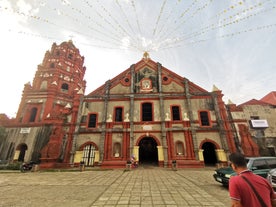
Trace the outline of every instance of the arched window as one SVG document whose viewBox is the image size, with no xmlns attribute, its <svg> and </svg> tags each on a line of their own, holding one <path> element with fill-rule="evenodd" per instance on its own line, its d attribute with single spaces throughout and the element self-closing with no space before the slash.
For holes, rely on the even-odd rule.
<svg viewBox="0 0 276 207">
<path fill-rule="evenodd" d="M 67 83 L 63 83 L 61 87 L 61 90 L 64 92 L 68 92 L 69 87 Z"/>
<path fill-rule="evenodd" d="M 68 56 L 68 59 L 72 60 L 73 58 L 73 54 L 70 53 Z"/>
<path fill-rule="evenodd" d="M 54 62 L 53 64 L 52 62 L 50 65 L 50 68 L 54 68 L 55 66 Z"/>
<path fill-rule="evenodd" d="M 36 117 L 37 112 L 37 108 L 35 107 L 34 106 L 31 110 L 29 122 L 34 122 Z"/>
<path fill-rule="evenodd" d="M 120 157 L 121 151 L 121 144 L 117 142 L 115 143 L 114 144 L 113 149 L 113 153 L 114 157 Z"/>
</svg>

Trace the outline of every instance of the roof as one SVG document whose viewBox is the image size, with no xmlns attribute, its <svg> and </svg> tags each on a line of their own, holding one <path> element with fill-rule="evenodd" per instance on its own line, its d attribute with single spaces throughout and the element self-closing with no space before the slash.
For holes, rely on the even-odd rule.
<svg viewBox="0 0 276 207">
<path fill-rule="evenodd" d="M 272 105 L 276 106 L 276 91 L 273 91 L 267 94 L 267 95 L 260 99 L 262 101 Z"/>
<path fill-rule="evenodd" d="M 254 99 L 252 99 L 250 100 L 239 105 L 239 106 L 252 105 L 269 105 L 269 104 L 263 101 Z"/>
</svg>

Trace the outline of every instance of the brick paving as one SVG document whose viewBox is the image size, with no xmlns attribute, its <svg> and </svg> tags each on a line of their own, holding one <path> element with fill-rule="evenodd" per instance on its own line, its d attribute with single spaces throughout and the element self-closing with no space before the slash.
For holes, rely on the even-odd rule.
<svg viewBox="0 0 276 207">
<path fill-rule="evenodd" d="M 53 206 L 58 207 L 74 207 L 78 206 L 85 207 L 138 207 L 142 206 L 149 207 L 153 206 L 158 207 L 162 207 L 191 206 L 195 207 L 204 206 L 230 206 L 230 202 L 228 196 L 228 190 L 215 181 L 212 176 L 214 168 L 194 169 L 181 169 L 174 171 L 170 169 L 153 167 L 140 167 L 130 171 L 126 171 L 122 169 L 116 170 L 86 170 L 82 172 L 42 172 L 20 173 L 19 172 L 5 173 L 0 171 L 0 193 L 1 197 L 0 202 L 0 207 L 22 207 L 29 206 L 49 207 Z"/>
</svg>

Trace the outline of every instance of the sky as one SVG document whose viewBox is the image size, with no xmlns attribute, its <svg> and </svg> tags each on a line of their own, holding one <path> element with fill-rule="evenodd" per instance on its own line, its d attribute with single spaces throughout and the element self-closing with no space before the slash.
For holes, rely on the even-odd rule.
<svg viewBox="0 0 276 207">
<path fill-rule="evenodd" d="M 229 100 L 238 105 L 252 99 L 260 99 L 270 92 L 275 90 L 276 70 L 276 0 L 270 0 L 151 0 L 9 0 L 0 0 L 0 55 L 1 59 L 0 74 L 0 113 L 4 113 L 10 117 L 15 117 L 21 98 L 24 84 L 32 82 L 38 65 L 42 63 L 46 51 L 51 49 L 53 42 L 60 44 L 65 41 L 71 40 L 85 58 L 84 65 L 86 69 L 85 79 L 87 83 L 85 94 L 89 93 L 142 59 L 144 51 L 148 51 L 151 59 L 162 64 L 166 68 L 188 79 L 208 91 L 212 91 L 214 85 L 221 90 L 224 95 L 223 99 L 227 104 Z"/>
</svg>

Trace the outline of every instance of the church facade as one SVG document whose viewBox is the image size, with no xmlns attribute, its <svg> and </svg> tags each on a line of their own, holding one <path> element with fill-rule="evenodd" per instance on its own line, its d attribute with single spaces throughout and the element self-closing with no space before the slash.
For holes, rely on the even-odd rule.
<svg viewBox="0 0 276 207">
<path fill-rule="evenodd" d="M 201 167 L 221 162 L 227 162 L 227 155 L 232 152 L 241 151 L 248 156 L 259 156 L 259 148 L 250 135 L 248 122 L 242 114 L 242 109 L 232 104 L 227 105 L 222 101 L 223 96 L 222 91 L 214 87 L 212 92 L 207 91 L 189 80 L 176 74 L 159 63 L 152 60 L 146 52 L 141 60 L 88 94 L 84 95 L 86 84 L 84 77 L 86 68 L 83 66 L 84 58 L 71 40 L 58 45 L 54 43 L 50 51 L 46 52 L 43 62 L 38 67 L 32 84 L 25 84 L 16 119 L 2 121 L 1 125 L 5 127 L 7 135 L 0 145 L 0 158 L 4 160 L 17 161 L 26 161 L 33 160 L 40 163 L 41 168 L 51 168 L 77 166 L 82 162 L 87 166 L 100 166 L 104 168 L 123 168 L 131 156 L 135 157 L 140 164 L 148 164 L 163 167 L 170 167 L 175 160 L 179 168 L 192 167 Z"/>
</svg>

